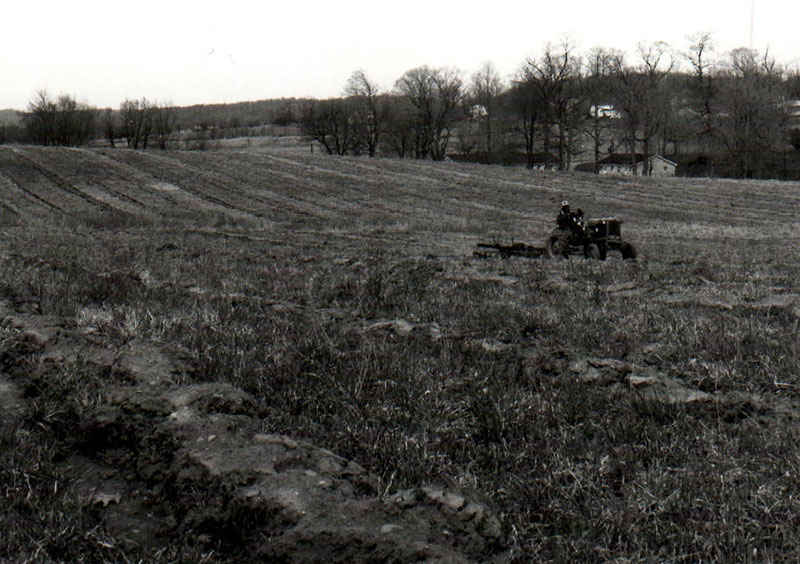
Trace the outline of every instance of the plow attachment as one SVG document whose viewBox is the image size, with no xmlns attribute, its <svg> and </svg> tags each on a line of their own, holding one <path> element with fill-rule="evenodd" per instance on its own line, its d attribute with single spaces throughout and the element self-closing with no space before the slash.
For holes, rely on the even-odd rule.
<svg viewBox="0 0 800 564">
<path fill-rule="evenodd" d="M 489 257 L 498 256 L 502 258 L 508 258 L 512 256 L 518 256 L 528 258 L 537 258 L 546 255 L 546 249 L 543 247 L 539 247 L 523 244 L 525 243 L 513 243 L 510 245 L 504 245 L 497 243 L 478 243 L 477 248 L 474 254 L 481 257 Z"/>
</svg>

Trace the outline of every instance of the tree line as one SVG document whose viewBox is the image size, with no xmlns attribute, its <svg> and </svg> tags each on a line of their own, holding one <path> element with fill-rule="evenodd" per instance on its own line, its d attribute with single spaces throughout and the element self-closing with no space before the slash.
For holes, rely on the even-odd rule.
<svg viewBox="0 0 800 564">
<path fill-rule="evenodd" d="M 641 43 L 632 59 L 617 49 L 596 48 L 581 54 L 569 40 L 546 45 L 538 56 L 526 58 L 512 78 L 504 79 L 490 62 L 467 78 L 456 69 L 420 67 L 405 72 L 389 90 L 383 90 L 360 69 L 350 77 L 340 98 L 306 101 L 298 118 L 307 134 L 332 155 L 392 153 L 400 157 L 440 160 L 453 153 L 488 161 L 524 151 L 526 164 L 567 170 L 579 159 L 585 168 L 599 173 L 602 158 L 614 154 L 626 156 L 635 173 L 648 174 L 648 157 L 656 153 L 688 160 L 698 173 L 712 175 L 723 170 L 744 178 L 767 174 L 792 146 L 800 151 L 800 123 L 792 123 L 800 95 L 800 73 L 782 68 L 767 54 L 742 48 L 723 54 L 715 53 L 712 35 L 704 33 L 693 36 L 687 49 L 680 54 L 663 42 Z"/>
<path fill-rule="evenodd" d="M 29 104 L 27 110 L 18 114 L 21 119 L 21 126 L 4 125 L 0 133 L 0 142 L 27 142 L 48 146 L 79 146 L 103 136 L 113 147 L 120 142 L 134 149 L 145 149 L 152 145 L 165 150 L 169 140 L 176 129 L 175 108 L 168 104 L 160 104 L 144 98 L 124 100 L 117 111 L 110 109 L 100 110 L 87 104 L 78 102 L 73 95 L 63 94 L 54 99 L 46 90 L 40 90 Z"/>
<path fill-rule="evenodd" d="M 255 124 L 299 125 L 303 133 L 332 155 L 391 154 L 404 158 L 441 160 L 452 154 L 490 163 L 520 157 L 526 165 L 568 170 L 579 160 L 584 168 L 598 173 L 604 157 L 624 154 L 635 172 L 648 175 L 648 156 L 656 153 L 686 162 L 702 175 L 731 174 L 748 178 L 770 173 L 783 158 L 784 167 L 790 147 L 800 150 L 800 130 L 792 103 L 800 98 L 800 71 L 783 68 L 769 54 L 743 48 L 719 54 L 709 33 L 694 35 L 682 53 L 663 42 L 641 43 L 632 57 L 616 49 L 600 47 L 581 53 L 569 39 L 545 45 L 537 55 L 526 58 L 511 77 L 503 77 L 490 61 L 468 77 L 455 68 L 422 66 L 408 70 L 389 88 L 382 88 L 361 69 L 351 73 L 340 97 L 323 100 L 291 100 L 180 108 L 142 98 L 123 100 L 118 110 L 97 110 L 66 95 L 53 98 L 41 90 L 22 114 L 22 131 L 0 130 L 0 141 L 24 140 L 45 145 L 81 145 L 101 135 L 113 146 L 120 142 L 133 149 L 166 148 L 178 129 L 194 129 L 202 139 L 225 128 L 239 136 Z M 192 117 L 179 124 L 179 113 Z"/>
<path fill-rule="evenodd" d="M 207 148 L 208 142 L 221 138 L 266 135 L 287 125 L 296 126 L 297 108 L 305 101 L 295 99 L 267 100 L 226 104 L 208 104 L 182 107 L 152 101 L 146 98 L 124 100 L 118 108 L 99 109 L 76 101 L 74 96 L 63 94 L 54 99 L 47 91 L 41 90 L 29 103 L 25 111 L 20 112 L 4 111 L 0 123 L 0 143 L 33 143 L 45 145 L 68 145 L 77 146 L 101 139 L 114 146 L 121 145 L 135 148 L 184 146 L 188 148 Z M 78 116 L 82 119 L 80 128 L 73 118 Z M 63 126 L 56 128 L 56 124 L 62 122 Z"/>
</svg>

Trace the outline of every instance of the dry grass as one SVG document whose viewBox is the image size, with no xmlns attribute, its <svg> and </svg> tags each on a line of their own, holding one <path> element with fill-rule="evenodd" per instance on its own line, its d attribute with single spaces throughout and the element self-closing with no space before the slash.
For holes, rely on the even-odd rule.
<svg viewBox="0 0 800 564">
<path fill-rule="evenodd" d="M 798 226 L 795 217 L 800 190 L 796 184 L 610 179 L 532 173 L 495 167 L 329 158 L 290 153 L 239 152 L 155 155 L 118 151 L 105 156 L 81 151 L 76 157 L 88 170 L 57 170 L 75 184 L 91 173 L 96 181 L 128 189 L 157 220 L 92 212 L 51 214 L 36 208 L 3 231 L 2 295 L 13 303 L 34 302 L 41 314 L 66 316 L 112 345 L 140 338 L 175 344 L 190 350 L 195 381 L 229 381 L 258 397 L 265 431 L 306 437 L 364 465 L 379 477 L 382 492 L 438 481 L 484 498 L 505 518 L 517 562 L 782 562 L 800 559 L 798 404 L 800 392 L 799 317 L 789 301 L 759 307 L 764 300 L 798 295 Z M 141 553 L 107 548 L 91 512 L 58 495 L 59 462 L 74 440 L 69 427 L 104 377 L 83 365 L 27 367 L 22 343 L 5 327 L 0 349 L 2 368 L 24 387 L 39 390 L 37 408 L 17 428 L 3 427 L 0 523 L 42 523 L 12 526 L 0 545 L 0 559 L 59 562 L 69 550 L 88 561 L 180 561 L 175 551 Z M 544 239 L 555 210 L 551 202 L 567 197 L 592 215 L 620 215 L 642 258 L 639 263 L 479 259 L 471 255 L 474 243 L 493 234 L 534 242 Z M 689 404 L 657 400 L 619 383 L 589 384 L 578 379 L 570 365 L 584 358 L 616 359 L 666 375 L 692 390 L 712 393 L 715 401 Z M 184 189 L 175 204 L 143 188 L 149 175 Z M 25 149 L 44 168 L 68 165 L 53 151 Z M 54 197 L 42 179 L 38 194 Z"/>
</svg>

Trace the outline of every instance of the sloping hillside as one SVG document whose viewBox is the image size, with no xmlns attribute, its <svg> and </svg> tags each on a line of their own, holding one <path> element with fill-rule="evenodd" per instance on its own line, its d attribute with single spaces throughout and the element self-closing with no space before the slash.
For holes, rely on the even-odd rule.
<svg viewBox="0 0 800 564">
<path fill-rule="evenodd" d="M 88 561 L 333 562 L 796 561 L 800 556 L 800 446 L 800 351 L 797 337 L 800 318 L 800 185 L 796 183 L 610 178 L 463 164 L 325 157 L 293 151 L 146 152 L 3 146 L 0 150 L 0 422 L 0 560 L 54 562 L 81 558 Z M 612 255 L 607 261 L 485 258 L 473 254 L 478 241 L 543 243 L 564 198 L 591 216 L 618 216 L 641 258 L 633 263 Z"/>
<path fill-rule="evenodd" d="M 546 235 L 560 201 L 567 198 L 593 216 L 620 215 L 645 237 L 681 236 L 672 231 L 735 228 L 745 237 L 764 232 L 765 226 L 793 227 L 800 199 L 797 183 L 725 181 L 686 179 L 629 179 L 576 174 L 548 174 L 498 167 L 388 160 L 345 159 L 290 152 L 223 151 L 215 152 L 140 152 L 3 146 L 0 150 L 0 193 L 6 212 L 16 217 L 88 216 L 113 218 L 117 221 L 183 220 L 198 228 L 223 219 L 235 228 L 240 221 L 250 230 L 280 230 L 300 226 L 306 229 L 329 230 L 342 227 L 355 233 L 394 229 L 446 232 L 470 237 L 497 234 L 520 237 Z"/>
</svg>

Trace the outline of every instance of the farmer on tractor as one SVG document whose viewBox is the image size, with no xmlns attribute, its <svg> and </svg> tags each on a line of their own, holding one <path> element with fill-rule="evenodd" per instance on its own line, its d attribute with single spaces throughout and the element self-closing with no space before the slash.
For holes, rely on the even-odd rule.
<svg viewBox="0 0 800 564">
<path fill-rule="evenodd" d="M 568 201 L 563 201 L 562 206 L 556 221 L 558 228 L 566 231 L 570 231 L 573 235 L 579 236 L 584 232 L 583 219 L 583 212 L 580 208 L 576 212 L 572 212 Z"/>
<path fill-rule="evenodd" d="M 588 259 L 605 260 L 609 251 L 620 251 L 623 260 L 636 258 L 637 254 L 633 244 L 622 239 L 621 228 L 622 220 L 615 217 L 605 217 L 585 219 L 582 210 L 571 211 L 569 201 L 563 201 L 556 221 L 557 225 L 548 238 L 543 248 L 512 241 L 512 245 L 504 245 L 497 242 L 489 243 L 478 243 L 478 256 L 487 256 L 489 248 L 503 258 L 518 256 L 534 258 L 544 255 L 554 258 L 558 257 L 567 258 L 572 254 L 581 254 Z"/>
</svg>

